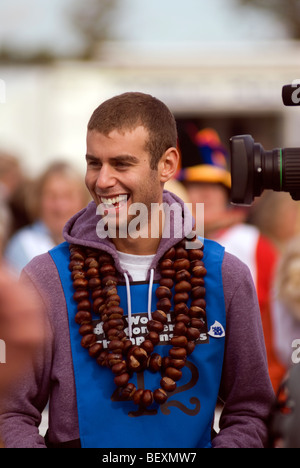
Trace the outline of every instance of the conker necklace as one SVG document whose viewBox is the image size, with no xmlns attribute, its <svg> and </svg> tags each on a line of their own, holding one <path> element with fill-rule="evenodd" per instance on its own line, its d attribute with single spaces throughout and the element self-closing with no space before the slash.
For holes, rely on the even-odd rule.
<svg viewBox="0 0 300 468">
<path fill-rule="evenodd" d="M 90 356 L 96 359 L 98 364 L 110 368 L 114 376 L 114 381 L 119 390 L 119 397 L 124 400 L 132 400 L 135 404 L 145 408 L 151 405 L 154 401 L 159 404 L 165 403 L 170 393 L 176 389 L 177 383 L 182 377 L 182 369 L 185 365 L 187 358 L 194 350 L 196 341 L 200 335 L 200 331 L 205 325 L 206 311 L 204 279 L 206 272 L 203 261 L 203 248 L 185 250 L 185 239 L 165 253 L 159 263 L 161 278 L 156 292 L 157 300 L 156 310 L 147 324 L 148 333 L 144 341 L 140 346 L 134 345 L 125 332 L 126 322 L 117 289 L 118 280 L 113 258 L 105 252 L 70 244 L 70 262 L 69 267 L 75 292 L 73 297 L 77 304 L 76 323 L 80 325 L 81 345 L 88 350 Z M 153 350 L 158 343 L 172 306 L 171 301 L 173 295 L 175 321 L 174 332 L 168 357 L 163 358 Z M 129 382 L 133 372 L 141 372 L 147 369 L 153 372 L 161 372 L 160 387 L 153 391 L 136 388 L 134 384 Z M 102 343 L 97 341 L 97 335 L 93 333 L 92 311 L 100 316 L 109 348 L 104 349 Z M 174 297 L 171 290 L 175 284 Z M 191 296 L 191 305 L 186 305 Z"/>
</svg>

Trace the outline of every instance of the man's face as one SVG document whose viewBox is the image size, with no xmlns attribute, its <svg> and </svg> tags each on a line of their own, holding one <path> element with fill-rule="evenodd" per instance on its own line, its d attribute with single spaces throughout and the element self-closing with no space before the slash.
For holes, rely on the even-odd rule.
<svg viewBox="0 0 300 468">
<path fill-rule="evenodd" d="M 148 137 L 148 133 L 144 127 L 140 126 L 132 131 L 120 132 L 115 130 L 106 136 L 94 130 L 87 133 L 87 168 L 85 181 L 90 194 L 98 206 L 102 204 L 107 213 L 117 216 L 117 224 L 126 219 L 127 224 L 131 217 L 127 215 L 129 207 L 134 203 L 142 203 L 147 207 L 149 214 L 151 210 L 151 203 L 162 203 L 162 186 L 159 175 L 159 171 L 150 169 L 150 155 L 145 149 L 145 143 Z"/>
<path fill-rule="evenodd" d="M 85 202 L 82 190 L 78 188 L 78 181 L 63 174 L 54 174 L 49 177 L 44 185 L 40 202 L 40 214 L 41 218 L 48 228 L 56 240 L 61 238 L 64 225 L 71 217 L 85 206 Z"/>
<path fill-rule="evenodd" d="M 205 212 L 205 216 L 204 220 L 206 226 L 209 226 L 217 220 L 219 221 L 227 210 L 228 204 L 228 196 L 227 192 L 225 188 L 219 184 L 209 183 L 194 182 L 190 182 L 185 184 L 189 200 L 193 204 L 194 212 L 194 217 L 196 213 L 195 207 L 197 203 L 204 203 Z"/>
</svg>

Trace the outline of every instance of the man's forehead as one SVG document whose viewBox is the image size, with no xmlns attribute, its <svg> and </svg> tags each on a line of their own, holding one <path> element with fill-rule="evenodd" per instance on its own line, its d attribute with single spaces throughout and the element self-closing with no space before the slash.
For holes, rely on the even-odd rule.
<svg viewBox="0 0 300 468">
<path fill-rule="evenodd" d="M 149 156 L 147 148 L 148 140 L 148 134 L 142 126 L 140 126 L 131 131 L 129 130 L 122 132 L 115 130 L 106 135 L 96 130 L 89 130 L 87 134 L 87 159 L 90 160 L 93 158 L 118 159 L 132 158 L 132 162 L 134 164 L 133 158 L 137 159 L 146 154 Z"/>
<path fill-rule="evenodd" d="M 131 126 L 131 127 L 124 126 L 120 128 L 112 128 L 108 131 L 104 132 L 100 130 L 96 129 L 88 130 L 87 135 L 98 135 L 96 134 L 102 135 L 108 138 L 112 138 L 119 135 L 121 136 L 132 135 L 140 135 L 146 137 L 150 136 L 149 135 L 149 131 L 145 126 L 141 125 Z"/>
</svg>

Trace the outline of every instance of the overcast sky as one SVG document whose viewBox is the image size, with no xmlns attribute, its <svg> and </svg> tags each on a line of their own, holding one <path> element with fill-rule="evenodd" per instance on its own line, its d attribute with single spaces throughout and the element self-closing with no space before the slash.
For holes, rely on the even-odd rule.
<svg viewBox="0 0 300 468">
<path fill-rule="evenodd" d="M 128 41 L 160 43 L 197 42 L 256 40 L 280 39 L 284 38 L 284 32 L 279 23 L 274 21 L 270 14 L 237 8 L 237 0 L 120 0 L 121 7 L 118 19 L 114 26 L 115 35 Z M 55 47 L 59 50 L 71 50 L 76 43 L 76 35 L 66 21 L 64 13 L 65 9 L 73 4 L 75 0 L 51 0 L 46 2 L 39 0 L 1 0 L 0 7 L 0 45 L 6 42 L 34 49 L 39 45 Z"/>
</svg>

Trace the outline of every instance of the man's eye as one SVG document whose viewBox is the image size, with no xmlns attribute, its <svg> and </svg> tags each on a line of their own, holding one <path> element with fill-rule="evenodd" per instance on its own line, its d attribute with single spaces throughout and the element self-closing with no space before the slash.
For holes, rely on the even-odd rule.
<svg viewBox="0 0 300 468">
<path fill-rule="evenodd" d="M 118 161 L 115 163 L 115 167 L 118 169 L 125 169 L 129 167 L 131 165 L 127 162 L 123 161 Z"/>
<path fill-rule="evenodd" d="M 91 167 L 99 167 L 101 166 L 100 162 L 96 161 L 88 161 L 88 166 Z"/>
</svg>

